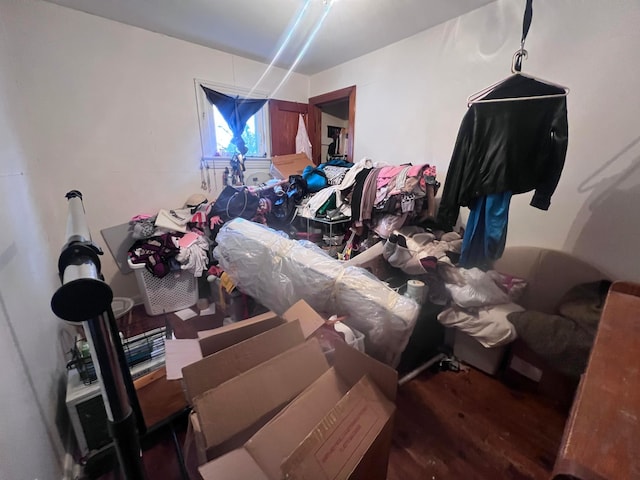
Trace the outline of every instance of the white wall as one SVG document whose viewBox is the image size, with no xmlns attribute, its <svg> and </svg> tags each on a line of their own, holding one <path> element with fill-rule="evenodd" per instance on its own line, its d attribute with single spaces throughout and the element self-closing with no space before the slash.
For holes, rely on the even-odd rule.
<svg viewBox="0 0 640 480">
<path fill-rule="evenodd" d="M 530 58 L 524 62 L 522 71 L 569 87 L 569 147 L 564 171 L 548 213 L 529 207 L 530 193 L 513 197 L 507 244 L 544 246 L 572 252 L 602 268 L 617 278 L 640 280 L 640 255 L 636 252 L 640 230 L 637 209 L 640 204 L 640 131 L 638 127 L 640 62 L 636 49 L 640 43 L 640 3 L 633 1 L 603 2 L 596 0 L 539 0 L 534 3 L 533 22 L 526 45 Z M 390 163 L 421 162 L 436 164 L 443 183 L 459 126 L 466 109 L 466 96 L 509 75 L 512 55 L 519 46 L 524 1 L 500 0 L 393 45 L 311 77 L 311 96 L 356 84 L 355 158 L 369 157 Z"/>
<path fill-rule="evenodd" d="M 124 223 L 137 213 L 156 212 L 160 208 L 181 206 L 189 195 L 200 191 L 199 163 L 201 152 L 194 83 L 194 77 L 237 87 L 252 88 L 264 71 L 265 65 L 235 56 L 36 0 L 18 1 L 3 0 L 15 21 L 7 22 L 10 47 L 14 53 L 14 75 L 20 86 L 19 97 L 8 99 L 19 116 L 24 137 L 23 147 L 33 163 L 31 178 L 43 216 L 50 222 L 47 240 L 57 247 L 62 238 L 66 209 L 64 194 L 72 188 L 84 193 L 86 210 L 94 239 L 105 248 L 99 229 Z M 102 271 L 116 294 L 128 295 L 136 291 L 133 274 L 123 278 L 107 250 Z M 308 77 L 294 74 L 277 93 L 277 98 L 305 102 L 308 98 Z M 274 70 L 257 87 L 270 93 L 285 75 L 283 70 Z"/>
<path fill-rule="evenodd" d="M 29 156 L 23 145 L 20 127 L 16 121 L 16 111 L 8 99 L 20 94 L 18 80 L 12 75 L 14 51 L 8 48 L 10 36 L 8 29 L 9 18 L 6 5 L 0 2 L 0 203 L 0 224 L 3 230 L 0 241 L 0 413 L 0 479 L 61 479 L 62 444 L 59 432 L 55 425 L 60 383 L 63 379 L 64 364 L 59 343 L 61 322 L 54 316 L 49 307 L 50 296 L 57 284 L 54 255 L 43 237 L 49 222 L 41 216 L 31 179 Z"/>
<path fill-rule="evenodd" d="M 121 276 L 99 233 L 100 229 L 127 222 L 134 214 L 182 205 L 189 195 L 200 191 L 199 163 L 201 152 L 194 83 L 194 77 L 239 87 L 253 87 L 266 65 L 36 0 L 0 0 L 0 220 L 4 233 L 0 242 L 0 408 L 0 479 L 52 479 L 61 477 L 59 462 L 62 452 L 55 420 L 59 381 L 65 376 L 58 331 L 62 323 L 51 313 L 49 301 L 59 283 L 56 270 L 57 258 L 64 239 L 67 210 L 65 192 L 76 188 L 84 194 L 87 218 L 95 241 L 105 248 L 102 271 L 117 295 L 136 295 L 134 276 Z M 293 74 L 275 97 L 303 103 L 308 99 L 308 77 Z M 278 85 L 286 72 L 274 69 L 257 88 L 269 92 Z"/>
</svg>

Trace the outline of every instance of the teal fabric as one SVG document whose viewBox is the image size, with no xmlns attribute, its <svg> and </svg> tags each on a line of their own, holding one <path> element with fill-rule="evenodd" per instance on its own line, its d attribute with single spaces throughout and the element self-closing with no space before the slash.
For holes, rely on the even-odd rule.
<svg viewBox="0 0 640 480">
<path fill-rule="evenodd" d="M 317 192 L 328 186 L 328 182 L 325 173 L 320 169 L 309 165 L 302 171 L 302 176 L 307 183 L 308 191 L 312 193 Z"/>
</svg>

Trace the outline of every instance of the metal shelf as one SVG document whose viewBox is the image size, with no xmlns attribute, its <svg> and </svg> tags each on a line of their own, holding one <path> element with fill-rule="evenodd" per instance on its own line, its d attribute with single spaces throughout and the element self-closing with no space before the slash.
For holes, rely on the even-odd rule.
<svg viewBox="0 0 640 480">
<path fill-rule="evenodd" d="M 315 222 L 330 226 L 329 227 L 329 237 L 333 239 L 333 226 L 336 225 L 351 222 L 351 217 L 342 218 L 337 220 L 330 220 L 322 218 L 311 218 L 297 214 L 298 218 L 306 219 L 306 230 L 308 235 L 310 227 L 310 222 Z"/>
</svg>

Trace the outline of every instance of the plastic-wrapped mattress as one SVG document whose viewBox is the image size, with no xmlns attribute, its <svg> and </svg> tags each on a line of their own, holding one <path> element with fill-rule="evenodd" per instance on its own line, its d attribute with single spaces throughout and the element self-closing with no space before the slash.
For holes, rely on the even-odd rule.
<svg viewBox="0 0 640 480">
<path fill-rule="evenodd" d="M 282 234 L 262 225 L 241 219 L 236 219 L 223 226 L 216 238 L 218 245 L 213 252 L 216 259 L 241 291 L 251 296 L 277 314 L 281 314 L 301 298 L 318 311 L 330 314 L 347 315 L 346 324 L 364 334 L 366 352 L 373 357 L 392 366 L 396 366 L 413 330 L 419 311 L 419 305 L 411 299 L 398 294 L 364 269 L 346 266 L 326 254 L 314 244 L 304 241 L 292 241 Z"/>
</svg>

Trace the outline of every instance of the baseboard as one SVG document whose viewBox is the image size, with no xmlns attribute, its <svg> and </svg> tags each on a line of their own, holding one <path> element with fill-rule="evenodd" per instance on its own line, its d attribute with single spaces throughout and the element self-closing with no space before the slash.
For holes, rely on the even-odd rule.
<svg viewBox="0 0 640 480">
<path fill-rule="evenodd" d="M 131 298 L 136 306 L 138 305 L 142 305 L 144 302 L 141 294 L 137 294 L 131 297 Z"/>
</svg>

